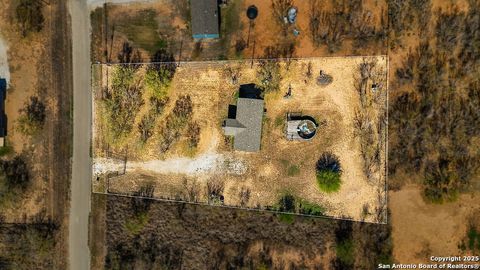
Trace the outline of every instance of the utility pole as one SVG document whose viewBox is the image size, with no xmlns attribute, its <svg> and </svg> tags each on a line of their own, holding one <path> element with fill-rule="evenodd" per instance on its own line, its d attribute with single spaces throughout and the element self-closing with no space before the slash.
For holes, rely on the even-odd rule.
<svg viewBox="0 0 480 270">
<path fill-rule="evenodd" d="M 180 49 L 178 58 L 178 62 L 177 66 L 180 66 L 182 54 L 183 44 L 183 37 L 180 44 Z"/>
<path fill-rule="evenodd" d="M 255 45 L 256 41 L 254 38 L 252 51 L 251 64 L 251 68 L 253 68 L 253 64 L 255 55 Z"/>
<path fill-rule="evenodd" d="M 249 27 L 247 41 L 247 47 L 249 47 L 250 38 L 251 30 L 253 27 L 254 21 L 258 15 L 258 10 L 256 6 L 254 5 L 248 6 L 246 14 L 249 20 Z"/>
</svg>

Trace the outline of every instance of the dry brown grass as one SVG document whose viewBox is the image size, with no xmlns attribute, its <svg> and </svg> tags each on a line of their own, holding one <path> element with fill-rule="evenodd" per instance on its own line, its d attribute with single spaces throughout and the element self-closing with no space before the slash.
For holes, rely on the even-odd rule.
<svg viewBox="0 0 480 270">
<path fill-rule="evenodd" d="M 157 130 L 143 149 L 135 148 L 140 138 L 135 134 L 129 135 L 126 144 L 128 148 L 127 174 L 110 180 L 110 192 L 133 192 L 147 180 L 155 184 L 155 195 L 160 198 L 190 200 L 204 202 L 208 201 L 207 183 L 214 177 L 222 180 L 224 205 L 269 208 L 277 204 L 281 195 L 288 193 L 298 198 L 324 207 L 327 215 L 352 218 L 357 220 L 382 221 L 384 217 L 377 217 L 374 211 L 365 214 L 362 207 L 369 205 L 368 209 L 384 208 L 377 199 L 384 189 L 384 181 L 368 181 L 363 169 L 360 141 L 354 134 L 354 123 L 355 111 L 360 105 L 360 99 L 354 84 L 359 65 L 365 60 L 360 57 L 345 58 L 313 58 L 280 62 L 280 91 L 269 92 L 265 96 L 266 113 L 264 118 L 261 151 L 254 153 L 235 152 L 223 145 L 225 140 L 220 124 L 227 114 L 228 104 L 234 102 L 234 95 L 241 83 L 258 83 L 257 64 L 252 68 L 246 62 L 212 62 L 183 64 L 177 69 L 169 91 L 169 102 L 166 106 L 165 116 L 180 96 L 190 95 L 193 105 L 192 120 L 200 127 L 200 139 L 196 153 L 188 152 L 188 133 L 184 135 L 166 152 L 159 152 L 161 130 Z M 331 151 L 338 155 L 343 166 L 342 187 L 338 193 L 326 195 L 318 189 L 315 179 L 315 162 L 324 151 Z M 281 123 L 287 112 L 299 112 L 312 116 L 321 124 L 315 138 L 309 142 L 288 141 L 284 134 L 284 127 Z M 210 157 L 219 157 L 220 165 L 204 172 L 196 172 L 181 168 L 177 171 L 165 168 L 175 160 L 188 160 L 190 165 Z M 106 161 L 100 159 L 109 156 L 102 147 L 97 147 L 108 131 L 97 128 L 102 126 L 101 100 L 96 99 L 95 134 L 94 151 L 99 164 Z M 315 81 L 321 69 L 333 76 L 333 82 L 327 86 L 318 86 Z M 386 68 L 386 57 L 373 57 L 381 67 Z M 289 86 L 293 89 L 291 98 L 285 100 L 283 96 Z M 244 172 L 235 173 L 233 168 L 235 164 L 243 166 Z M 377 179 L 385 180 L 382 170 L 376 170 Z M 159 118 L 156 126 L 163 128 L 164 116 Z M 237 75 L 237 82 L 233 83 L 231 77 L 232 69 Z M 309 65 L 313 72 L 311 79 L 306 75 Z M 379 115 L 381 105 L 371 109 Z M 376 137 L 375 144 L 386 145 Z M 382 154 L 379 158 L 384 164 L 386 155 Z M 288 172 L 290 167 L 295 167 L 295 173 Z M 377 117 L 371 123 L 376 125 Z M 135 122 L 142 118 L 137 116 Z"/>
</svg>

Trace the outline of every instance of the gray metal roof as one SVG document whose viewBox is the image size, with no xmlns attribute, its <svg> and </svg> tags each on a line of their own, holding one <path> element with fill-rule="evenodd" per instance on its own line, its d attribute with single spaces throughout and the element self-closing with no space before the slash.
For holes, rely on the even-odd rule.
<svg viewBox="0 0 480 270">
<path fill-rule="evenodd" d="M 260 99 L 242 98 L 237 99 L 237 106 L 236 119 L 227 119 L 224 124 L 225 124 L 224 130 L 226 135 L 230 135 L 226 132 L 232 133 L 232 128 L 235 128 L 235 134 L 230 134 L 234 136 L 234 149 L 236 150 L 252 152 L 260 150 L 262 126 L 264 107 L 264 101 Z M 243 128 L 239 126 L 243 126 Z"/>
<path fill-rule="evenodd" d="M 217 0 L 190 0 L 191 20 L 192 30 L 192 34 L 194 38 L 219 38 L 219 17 Z"/>
<path fill-rule="evenodd" d="M 290 140 L 302 140 L 298 133 L 298 125 L 300 124 L 301 120 L 289 120 L 291 121 L 287 121 L 287 139 Z"/>
<path fill-rule="evenodd" d="M 243 131 L 246 129 L 237 119 L 226 119 L 224 123 L 224 127 L 223 127 L 225 135 L 230 136 L 234 136 Z"/>
</svg>

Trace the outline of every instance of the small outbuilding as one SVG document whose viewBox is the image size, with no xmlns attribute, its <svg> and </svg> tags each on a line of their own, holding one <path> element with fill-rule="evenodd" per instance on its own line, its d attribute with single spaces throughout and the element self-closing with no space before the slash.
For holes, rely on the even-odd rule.
<svg viewBox="0 0 480 270">
<path fill-rule="evenodd" d="M 231 116 L 223 122 L 223 128 L 225 135 L 234 137 L 234 142 L 233 146 L 235 150 L 250 152 L 260 151 L 263 118 L 264 110 L 264 100 L 260 98 L 260 95 L 255 93 L 257 91 L 261 91 L 256 88 L 254 84 L 247 84 L 240 87 L 240 92 L 236 107 L 235 108 L 234 117 L 230 118 Z"/>
<path fill-rule="evenodd" d="M 192 35 L 194 39 L 210 39 L 219 38 L 219 20 L 220 22 L 218 4 L 217 0 L 190 0 L 191 23 L 192 29 Z"/>
<path fill-rule="evenodd" d="M 311 140 L 316 134 L 318 125 L 313 117 L 301 115 L 300 113 L 287 113 L 286 136 L 287 140 L 304 140 L 302 141 Z"/>
</svg>

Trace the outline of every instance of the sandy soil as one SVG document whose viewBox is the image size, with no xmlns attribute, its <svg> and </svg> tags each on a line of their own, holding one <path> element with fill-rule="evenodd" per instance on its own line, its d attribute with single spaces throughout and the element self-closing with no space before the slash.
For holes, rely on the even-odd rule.
<svg viewBox="0 0 480 270">
<path fill-rule="evenodd" d="M 227 104 L 232 103 L 232 97 L 238 86 L 228 81 L 224 74 L 227 65 L 241 68 L 239 84 L 257 81 L 255 69 L 237 62 L 217 62 L 184 64 L 177 71 L 173 81 L 170 96 L 173 104 L 176 96 L 188 94 L 194 103 L 193 119 L 198 122 L 201 128 L 201 139 L 200 146 L 194 157 L 185 156 L 182 140 L 165 154 L 157 151 L 156 143 L 159 137 L 154 135 L 146 147 L 138 153 L 134 146 L 129 148 L 127 165 L 120 158 L 122 151 L 118 151 L 119 157 L 115 158 L 101 149 L 115 150 L 111 147 L 103 147 L 102 111 L 97 111 L 100 107 L 95 105 L 95 145 L 94 174 L 99 175 L 108 171 L 116 171 L 122 173 L 125 165 L 127 174 L 120 178 L 112 179 L 110 189 L 120 192 L 134 192 L 144 181 L 156 183 L 156 194 L 160 197 L 176 198 L 175 193 L 185 187 L 184 179 L 190 179 L 192 184 L 204 186 L 209 179 L 219 177 L 225 181 L 225 205 L 239 205 L 239 193 L 242 188 L 252 190 L 248 207 L 275 205 L 280 195 L 287 191 L 293 193 L 300 198 L 323 205 L 327 208 L 327 215 L 339 217 L 349 217 L 358 220 L 364 218 L 371 221 L 375 219 L 373 212 L 366 217 L 362 217 L 362 210 L 365 205 L 372 210 L 381 207 L 377 198 L 383 194 L 384 182 L 373 184 L 367 181 L 362 169 L 363 161 L 359 153 L 359 142 L 354 135 L 353 119 L 359 100 L 354 86 L 354 76 L 363 57 L 352 58 L 316 58 L 296 60 L 290 63 L 289 70 L 282 62 L 282 74 L 281 91 L 265 95 L 266 113 L 261 151 L 257 153 L 233 152 L 223 145 L 223 135 L 219 124 L 226 117 Z M 326 195 L 318 191 L 315 181 L 314 165 L 320 154 L 328 150 L 339 156 L 344 170 L 342 188 L 338 193 Z M 276 126 L 275 119 L 284 119 L 286 112 L 301 112 L 315 117 L 320 122 L 324 122 L 316 137 L 311 142 L 293 142 L 285 139 L 283 126 Z M 317 85 L 314 80 L 306 81 L 303 76 L 308 61 L 312 63 L 313 73 L 318 74 L 320 68 L 335 78 L 332 84 L 323 88 Z M 285 163 L 297 166 L 300 170 L 297 175 L 287 175 Z M 293 96 L 289 99 L 282 99 L 283 93 L 290 84 L 293 90 Z M 131 135 L 127 145 L 136 145 L 137 135 Z M 378 57 L 379 66 L 386 65 L 386 57 Z M 162 126 L 160 119 L 158 126 Z"/>
<path fill-rule="evenodd" d="M 407 185 L 399 191 L 389 193 L 389 208 L 391 209 L 392 235 L 394 243 L 394 249 L 393 254 L 396 260 L 403 263 L 426 263 L 431 255 L 440 256 L 452 256 L 461 254 L 458 246 L 465 235 L 467 231 L 468 221 L 470 216 L 480 203 L 480 193 L 469 194 L 461 195 L 457 202 L 451 203 L 446 203 L 442 205 L 428 204 L 422 199 L 420 188 L 414 185 Z"/>
<path fill-rule="evenodd" d="M 0 11 L 0 30 L 2 37 L 0 41 L 0 76 L 6 75 L 9 79 L 9 84 L 6 97 L 5 110 L 8 119 L 7 124 L 7 132 L 6 143 L 12 147 L 13 151 L 12 155 L 24 153 L 28 153 L 27 157 L 32 165 L 32 185 L 25 195 L 20 204 L 25 211 L 20 211 L 15 207 L 6 209 L 2 214 L 6 217 L 7 221 L 18 221 L 23 219 L 23 215 L 32 216 L 48 209 L 48 181 L 45 181 L 45 164 L 37 163 L 37 158 L 42 158 L 44 149 L 40 142 L 42 139 L 38 137 L 32 140 L 18 131 L 18 124 L 17 120 L 20 115 L 20 110 L 31 95 L 33 95 L 37 92 L 39 80 L 38 73 L 41 63 L 40 59 L 45 54 L 45 49 L 44 45 L 47 41 L 46 36 L 40 35 L 31 35 L 26 38 L 22 39 L 16 27 L 9 23 L 8 8 Z M 2 0 L 6 7 L 8 6 L 7 1 Z"/>
</svg>

